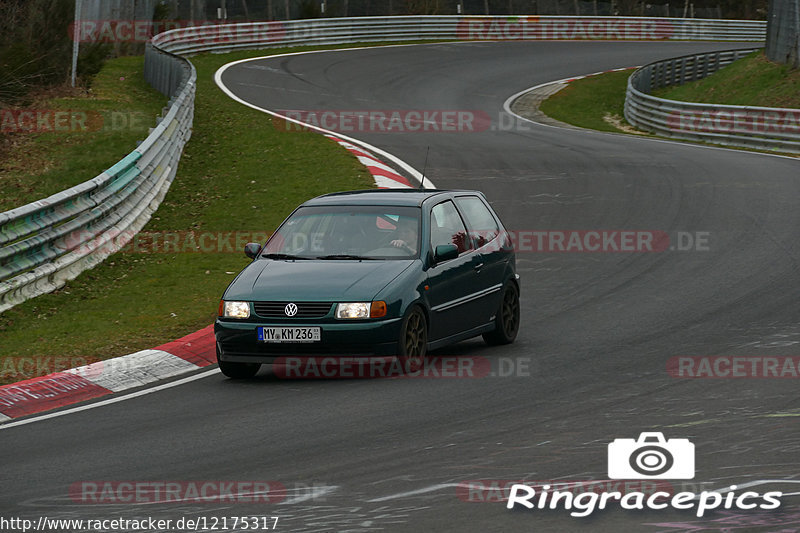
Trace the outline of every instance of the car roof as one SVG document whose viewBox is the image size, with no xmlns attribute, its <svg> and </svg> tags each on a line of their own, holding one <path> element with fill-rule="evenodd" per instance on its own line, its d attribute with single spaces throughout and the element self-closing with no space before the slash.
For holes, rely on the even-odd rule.
<svg viewBox="0 0 800 533">
<path fill-rule="evenodd" d="M 345 191 L 323 195 L 309 200 L 302 205 L 307 206 L 340 205 L 380 205 L 403 206 L 420 206 L 427 200 L 434 197 L 441 196 L 446 198 L 459 193 L 482 195 L 479 191 L 459 190 L 419 189 L 372 189 L 366 190 Z"/>
</svg>

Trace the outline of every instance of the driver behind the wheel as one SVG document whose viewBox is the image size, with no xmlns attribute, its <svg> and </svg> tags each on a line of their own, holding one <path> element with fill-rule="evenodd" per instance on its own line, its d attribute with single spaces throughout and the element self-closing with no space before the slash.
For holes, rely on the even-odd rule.
<svg viewBox="0 0 800 533">
<path fill-rule="evenodd" d="M 398 219 L 393 239 L 390 244 L 394 247 L 401 248 L 415 254 L 417 251 L 417 235 L 418 233 L 415 220 L 402 217 Z"/>
</svg>

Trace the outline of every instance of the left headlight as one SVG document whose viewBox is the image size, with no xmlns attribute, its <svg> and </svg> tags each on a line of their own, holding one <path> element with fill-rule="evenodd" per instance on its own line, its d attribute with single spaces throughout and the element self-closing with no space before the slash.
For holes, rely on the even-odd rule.
<svg viewBox="0 0 800 533">
<path fill-rule="evenodd" d="M 226 318 L 246 319 L 250 317 L 250 306 L 248 302 L 236 301 L 221 301 L 220 304 L 219 315 Z"/>
<path fill-rule="evenodd" d="M 341 303 L 337 304 L 336 315 L 336 319 L 352 319 L 377 318 L 385 316 L 387 312 L 387 307 L 385 301 L 375 301 L 371 302 L 361 302 Z"/>
</svg>

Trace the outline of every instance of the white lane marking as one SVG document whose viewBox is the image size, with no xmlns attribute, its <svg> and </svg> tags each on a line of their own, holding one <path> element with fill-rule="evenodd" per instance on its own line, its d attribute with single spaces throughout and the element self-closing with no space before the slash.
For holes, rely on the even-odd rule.
<svg viewBox="0 0 800 533">
<path fill-rule="evenodd" d="M 380 502 L 412 496 L 434 492 L 444 489 L 449 488 L 462 486 L 464 484 L 458 483 L 447 483 L 443 484 L 438 484 L 423 488 L 404 492 L 367 500 L 368 503 Z"/>
<path fill-rule="evenodd" d="M 579 128 L 583 132 L 602 135 L 623 136 L 631 138 L 682 146 L 728 151 L 788 159 L 798 161 L 797 157 L 768 153 L 754 151 L 720 146 L 713 146 L 685 141 L 663 139 L 641 136 L 637 136 L 624 133 L 606 132 L 584 128 Z M 564 128 L 550 124 L 540 123 L 517 114 L 511 110 L 511 104 L 519 97 L 531 91 L 553 84 L 566 83 L 571 80 L 582 79 L 591 76 L 604 73 L 600 72 L 581 76 L 571 77 L 540 84 L 518 92 L 512 95 L 506 99 L 503 105 L 504 111 L 517 118 L 536 125 L 542 127 L 559 129 L 563 131 L 570 131 Z M 626 68 L 617 70 L 628 70 Z"/>
<path fill-rule="evenodd" d="M 127 355 L 98 362 L 65 371 L 83 377 L 91 382 L 114 392 L 119 392 L 176 376 L 201 368 L 196 365 L 177 356 L 161 350 L 148 349 Z"/>
<path fill-rule="evenodd" d="M 244 59 L 232 62 L 222 66 L 216 72 L 214 78 L 218 87 L 232 99 L 251 108 L 296 124 L 301 125 L 324 134 L 328 134 L 355 144 L 380 155 L 396 164 L 407 172 L 417 180 L 422 181 L 424 188 L 435 188 L 434 184 L 427 178 L 423 178 L 421 173 L 399 158 L 375 146 L 365 142 L 334 131 L 328 130 L 294 119 L 255 105 L 244 100 L 235 95 L 222 81 L 222 76 L 228 68 L 243 63 L 260 60 L 307 54 L 335 52 L 366 49 L 372 47 L 356 47 L 330 50 L 315 50 L 272 55 Z M 385 47 L 408 46 L 415 45 L 390 45 Z"/>
<path fill-rule="evenodd" d="M 218 368 L 213 368 L 192 376 L 175 381 L 121 396 L 111 398 L 94 403 L 38 416 L 0 425 L 0 430 L 28 424 L 39 421 L 58 417 L 107 405 L 120 402 L 181 385 L 213 375 L 220 372 Z"/>
</svg>

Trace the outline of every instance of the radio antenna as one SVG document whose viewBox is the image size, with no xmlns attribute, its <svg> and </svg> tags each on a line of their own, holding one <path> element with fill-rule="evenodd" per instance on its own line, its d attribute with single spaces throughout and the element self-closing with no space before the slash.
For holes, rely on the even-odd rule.
<svg viewBox="0 0 800 533">
<path fill-rule="evenodd" d="M 423 169 L 422 176 L 420 183 L 420 188 L 424 190 L 425 188 L 424 182 L 425 180 L 425 174 L 427 169 L 427 165 L 430 146 L 428 145 L 426 150 L 426 154 L 425 161 Z"/>
</svg>

